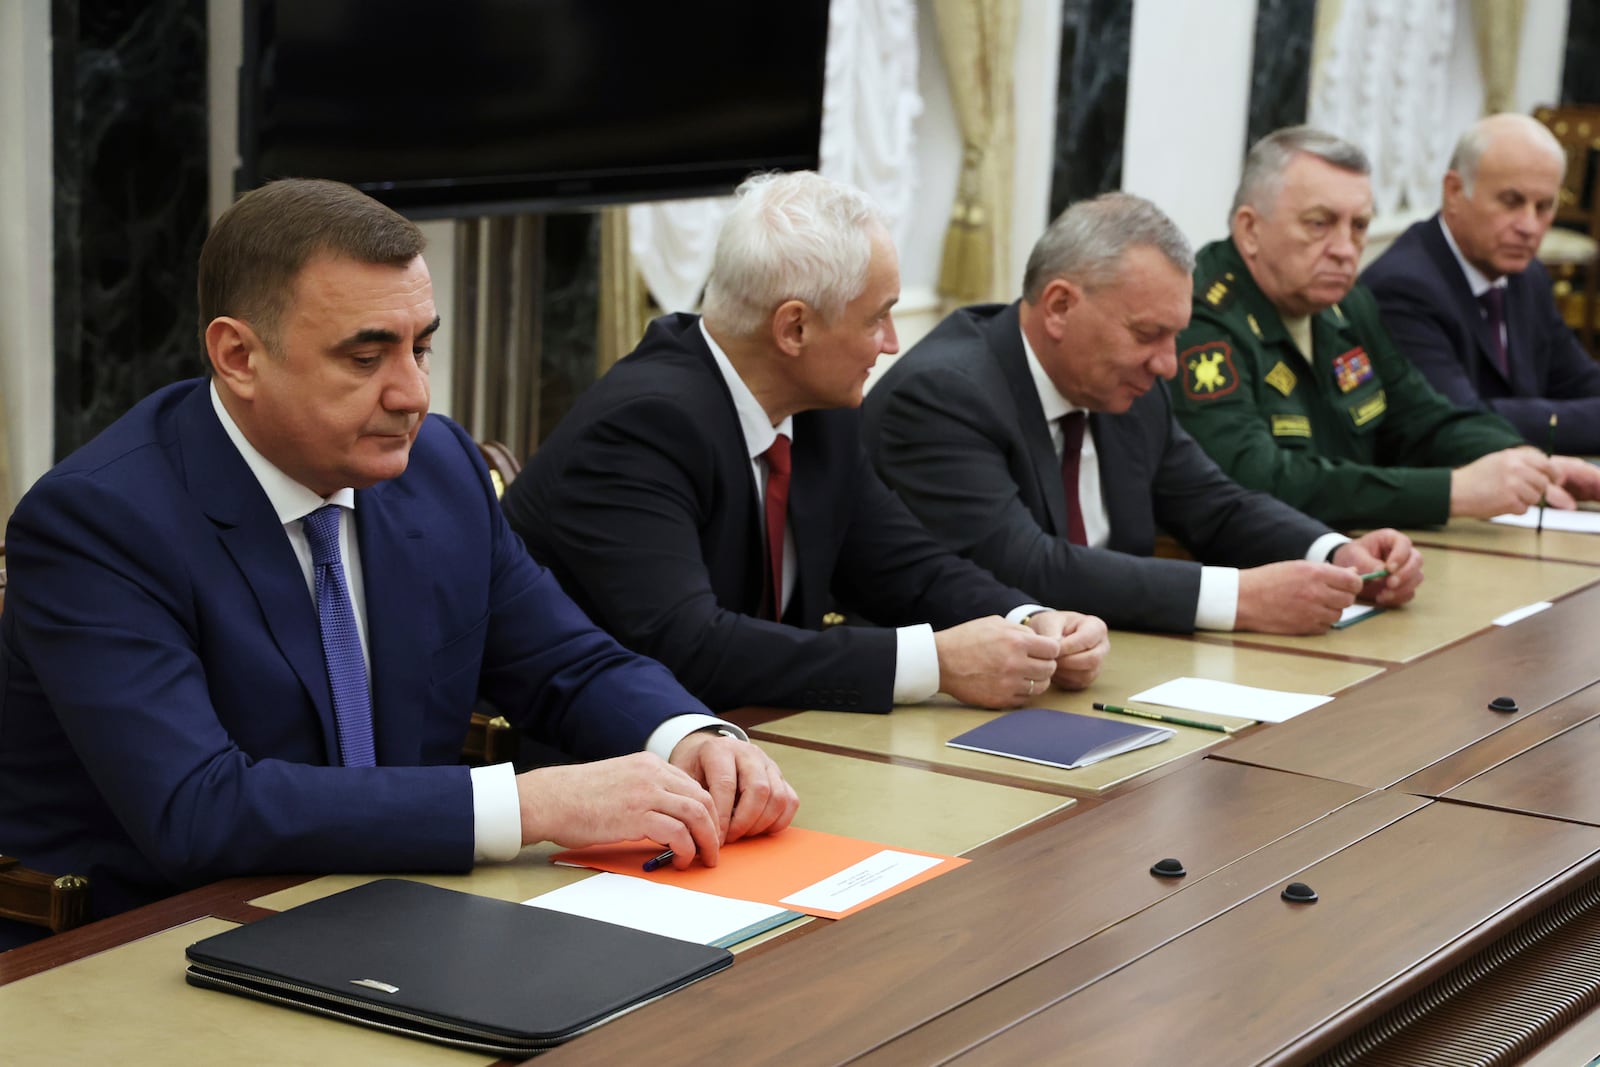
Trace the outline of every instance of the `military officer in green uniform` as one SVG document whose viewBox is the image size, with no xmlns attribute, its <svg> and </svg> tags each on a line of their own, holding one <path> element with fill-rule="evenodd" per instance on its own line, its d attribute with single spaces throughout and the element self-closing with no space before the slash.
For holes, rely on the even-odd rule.
<svg viewBox="0 0 1600 1067">
<path fill-rule="evenodd" d="M 1390 340 L 1370 293 L 1355 280 L 1372 208 L 1368 163 L 1360 148 L 1303 125 L 1279 131 L 1259 141 L 1247 158 L 1232 214 L 1230 239 L 1211 243 L 1197 257 L 1193 316 L 1178 342 L 1180 389 L 1174 389 L 1174 411 L 1184 426 L 1236 482 L 1268 492 L 1335 527 L 1437 524 L 1456 514 L 1483 517 L 1524 511 L 1544 498 L 1557 507 L 1600 496 L 1600 470 L 1577 459 L 1546 456 L 1497 415 L 1459 410 L 1429 385 Z"/>
</svg>

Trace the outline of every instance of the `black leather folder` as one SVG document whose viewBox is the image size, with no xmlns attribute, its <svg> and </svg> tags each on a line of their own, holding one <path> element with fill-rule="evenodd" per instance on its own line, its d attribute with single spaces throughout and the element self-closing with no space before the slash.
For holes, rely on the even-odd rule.
<svg viewBox="0 0 1600 1067">
<path fill-rule="evenodd" d="M 590 919 L 397 879 L 377 880 L 196 942 L 187 949 L 189 984 L 241 994 L 382 1029 L 486 1052 L 524 1055 L 556 1045 L 599 1024 L 731 964 L 729 951 Z"/>
</svg>

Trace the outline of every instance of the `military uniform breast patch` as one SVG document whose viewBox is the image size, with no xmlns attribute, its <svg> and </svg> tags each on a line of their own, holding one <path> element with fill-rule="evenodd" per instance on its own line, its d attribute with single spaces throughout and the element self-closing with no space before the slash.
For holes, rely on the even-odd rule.
<svg viewBox="0 0 1600 1067">
<path fill-rule="evenodd" d="M 1293 437 L 1310 438 L 1312 434 L 1309 417 L 1305 415 L 1271 415 L 1271 432 L 1274 437 Z"/>
<path fill-rule="evenodd" d="M 1373 371 L 1370 359 L 1362 347 L 1358 346 L 1333 358 L 1333 367 L 1335 380 L 1341 392 L 1349 393 L 1372 378 Z"/>
<path fill-rule="evenodd" d="M 1264 380 L 1280 392 L 1285 397 L 1289 396 L 1297 384 L 1297 377 L 1287 364 L 1280 360 L 1275 365 L 1265 376 Z"/>
<path fill-rule="evenodd" d="M 1184 395 L 1193 400 L 1208 400 L 1227 395 L 1237 388 L 1238 376 L 1232 361 L 1230 344 L 1219 340 L 1195 346 L 1184 351 L 1179 358 L 1183 375 Z"/>
</svg>

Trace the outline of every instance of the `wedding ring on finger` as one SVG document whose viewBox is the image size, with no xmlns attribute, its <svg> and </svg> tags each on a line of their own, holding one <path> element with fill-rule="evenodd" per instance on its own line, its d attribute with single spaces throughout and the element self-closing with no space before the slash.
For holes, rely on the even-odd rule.
<svg viewBox="0 0 1600 1067">
<path fill-rule="evenodd" d="M 1028 686 L 1027 695 L 1032 696 L 1034 692 L 1035 680 L 1028 678 Z"/>
</svg>

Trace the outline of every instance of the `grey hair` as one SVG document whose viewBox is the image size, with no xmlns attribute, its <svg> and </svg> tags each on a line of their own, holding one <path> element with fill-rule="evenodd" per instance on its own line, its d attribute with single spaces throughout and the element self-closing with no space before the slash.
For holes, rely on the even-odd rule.
<svg viewBox="0 0 1600 1067">
<path fill-rule="evenodd" d="M 1476 122 L 1458 140 L 1449 163 L 1449 169 L 1456 172 L 1462 183 L 1463 191 L 1468 197 L 1472 196 L 1480 162 L 1484 154 L 1510 121 L 1519 120 L 1516 124 L 1548 151 L 1565 173 L 1567 165 L 1566 152 L 1557 138 L 1544 124 L 1528 116 L 1499 114 L 1489 116 Z"/>
<path fill-rule="evenodd" d="M 1023 298 L 1031 304 L 1039 300 L 1048 281 L 1060 277 L 1070 278 L 1091 291 L 1113 282 L 1129 249 L 1142 246 L 1153 247 L 1186 275 L 1193 272 L 1195 261 L 1193 249 L 1179 227 L 1152 202 L 1134 195 L 1114 191 L 1072 205 L 1053 221 L 1032 249 L 1024 273 Z"/>
<path fill-rule="evenodd" d="M 871 257 L 874 228 L 889 228 L 881 210 L 860 190 L 809 171 L 753 175 L 736 190 L 738 199 L 720 230 L 702 304 L 706 321 L 736 337 L 753 337 L 765 328 L 775 310 L 786 301 L 799 300 L 818 311 L 825 320 L 832 320 L 864 290 Z"/>
<path fill-rule="evenodd" d="M 1242 206 L 1249 205 L 1264 216 L 1269 213 L 1281 190 L 1286 169 L 1299 153 L 1309 154 L 1343 170 L 1369 176 L 1371 167 L 1368 157 L 1358 146 L 1337 136 L 1307 125 L 1282 128 L 1260 139 L 1248 152 L 1230 213 L 1230 220 Z"/>
</svg>

